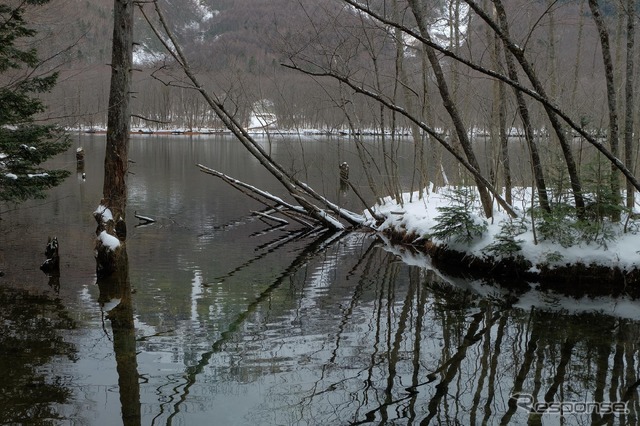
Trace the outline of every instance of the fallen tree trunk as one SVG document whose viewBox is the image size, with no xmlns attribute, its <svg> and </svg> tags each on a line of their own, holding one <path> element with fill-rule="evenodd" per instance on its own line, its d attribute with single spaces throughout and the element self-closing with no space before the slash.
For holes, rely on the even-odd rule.
<svg viewBox="0 0 640 426">
<path fill-rule="evenodd" d="M 193 86 L 193 89 L 199 92 L 214 112 L 224 124 L 245 147 L 285 188 L 288 192 L 300 205 L 295 209 L 302 209 L 305 215 L 320 223 L 326 228 L 338 231 L 345 230 L 345 225 L 339 220 L 341 219 L 353 226 L 361 226 L 367 224 L 367 219 L 363 216 L 346 210 L 331 202 L 304 183 L 299 181 L 276 162 L 264 150 L 248 133 L 237 120 L 234 115 L 228 112 L 222 103 L 209 93 L 198 80 L 181 48 L 166 21 L 157 1 L 153 1 L 154 8 L 166 37 L 162 36 L 146 14 L 143 3 L 138 4 L 142 14 L 159 40 L 181 68 Z M 317 202 L 322 203 L 323 207 L 318 206 L 307 198 L 313 198 Z"/>
</svg>

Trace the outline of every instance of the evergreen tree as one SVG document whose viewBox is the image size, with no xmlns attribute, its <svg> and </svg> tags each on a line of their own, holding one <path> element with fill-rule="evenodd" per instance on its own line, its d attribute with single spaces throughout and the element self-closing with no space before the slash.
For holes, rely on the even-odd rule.
<svg viewBox="0 0 640 426">
<path fill-rule="evenodd" d="M 41 64 L 35 48 L 26 43 L 36 35 L 36 31 L 28 27 L 24 18 L 25 8 L 46 3 L 50 0 L 25 0 L 15 6 L 5 3 L 0 3 L 0 201 L 20 202 L 32 198 L 43 198 L 46 190 L 61 183 L 70 173 L 65 170 L 46 170 L 42 164 L 48 159 L 66 150 L 70 145 L 70 138 L 62 128 L 54 125 L 36 123 L 35 118 L 46 109 L 38 95 L 51 90 L 55 84 L 58 76 L 55 72 L 42 76 L 35 72 Z"/>
</svg>

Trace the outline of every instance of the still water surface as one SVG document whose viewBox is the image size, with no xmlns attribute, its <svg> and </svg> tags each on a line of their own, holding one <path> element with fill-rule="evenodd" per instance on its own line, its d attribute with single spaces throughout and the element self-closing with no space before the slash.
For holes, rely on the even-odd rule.
<svg viewBox="0 0 640 426">
<path fill-rule="evenodd" d="M 517 294 L 488 283 L 449 277 L 430 268 L 426 260 L 384 245 L 376 236 L 360 232 L 342 235 L 293 233 L 290 228 L 272 228 L 249 213 L 262 207 L 218 180 L 198 171 L 194 164 L 202 163 L 281 195 L 278 186 L 232 138 L 136 136 L 132 139 L 128 237 L 129 283 L 123 288 L 96 283 L 93 255 L 94 223 L 91 213 L 100 200 L 104 136 L 78 136 L 86 152 L 85 179 L 78 173 L 46 198 L 15 207 L 3 206 L 0 230 L 0 330 L 0 424 L 179 425 L 488 424 L 638 424 L 640 311 L 632 301 L 574 300 L 534 291 Z M 361 209 L 351 195 L 338 191 L 337 164 L 345 159 L 355 165 L 355 151 L 345 139 L 329 152 L 324 140 L 264 140 L 275 156 L 333 199 L 354 210 Z M 61 243 L 61 274 L 59 282 L 51 281 L 39 269 L 47 237 L 56 235 Z M 522 407 L 533 402 L 621 402 L 625 412 L 609 415 L 606 406 L 563 405 L 564 413 L 530 414 Z M 75 170 L 73 149 L 54 164 Z M 138 226 L 133 211 L 158 219 L 153 225 Z M 409 170 L 413 152 L 408 144 L 398 148 Z M 351 166 L 353 179 L 364 179 L 357 166 Z M 304 155 L 311 162 L 306 170 L 299 159 Z M 519 407 L 513 394 L 532 395 L 521 397 Z"/>
</svg>

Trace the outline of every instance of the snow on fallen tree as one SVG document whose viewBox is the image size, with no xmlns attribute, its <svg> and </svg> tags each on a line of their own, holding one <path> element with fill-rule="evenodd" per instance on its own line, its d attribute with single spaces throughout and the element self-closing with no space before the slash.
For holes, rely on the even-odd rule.
<svg viewBox="0 0 640 426">
<path fill-rule="evenodd" d="M 302 205 L 295 205 L 285 201 L 281 198 L 247 183 L 240 181 L 225 174 L 200 164 L 197 164 L 201 171 L 221 179 L 233 187 L 270 208 L 272 213 L 280 213 L 292 219 L 309 227 L 324 226 L 334 230 L 344 230 L 345 226 L 337 218 L 333 216 L 324 209 L 318 207 L 311 203 L 303 196 L 295 192 L 289 193 Z M 364 215 L 360 215 L 341 208 L 332 203 L 324 199 L 332 212 L 339 212 L 339 217 L 348 218 L 347 220 L 363 225 L 366 223 L 367 219 Z M 305 188 L 311 191 L 311 188 L 305 185 Z M 273 218 L 281 221 L 284 219 Z"/>
</svg>

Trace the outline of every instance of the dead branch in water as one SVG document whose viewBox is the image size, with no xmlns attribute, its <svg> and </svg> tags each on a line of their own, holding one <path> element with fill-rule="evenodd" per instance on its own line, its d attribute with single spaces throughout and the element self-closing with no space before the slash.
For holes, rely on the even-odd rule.
<svg viewBox="0 0 640 426">
<path fill-rule="evenodd" d="M 259 216 L 261 218 L 277 222 L 281 224 L 288 225 L 289 223 L 287 220 L 279 218 L 263 212 L 256 211 L 252 211 L 252 214 Z"/>
<path fill-rule="evenodd" d="M 140 215 L 136 212 L 138 211 L 134 211 L 134 216 L 140 221 L 139 225 L 145 225 L 153 223 L 155 223 L 155 219 L 146 216 Z"/>
<path fill-rule="evenodd" d="M 274 220 L 280 220 L 286 222 L 286 220 L 272 216 L 273 213 L 280 213 L 310 228 L 318 227 L 319 220 L 308 213 L 306 209 L 299 205 L 294 205 L 266 191 L 260 189 L 254 186 L 238 180 L 220 172 L 200 164 L 197 165 L 202 172 L 219 178 L 241 192 L 259 202 L 270 208 L 270 213 L 263 214 Z M 305 218 L 301 220 L 300 216 Z"/>
</svg>

